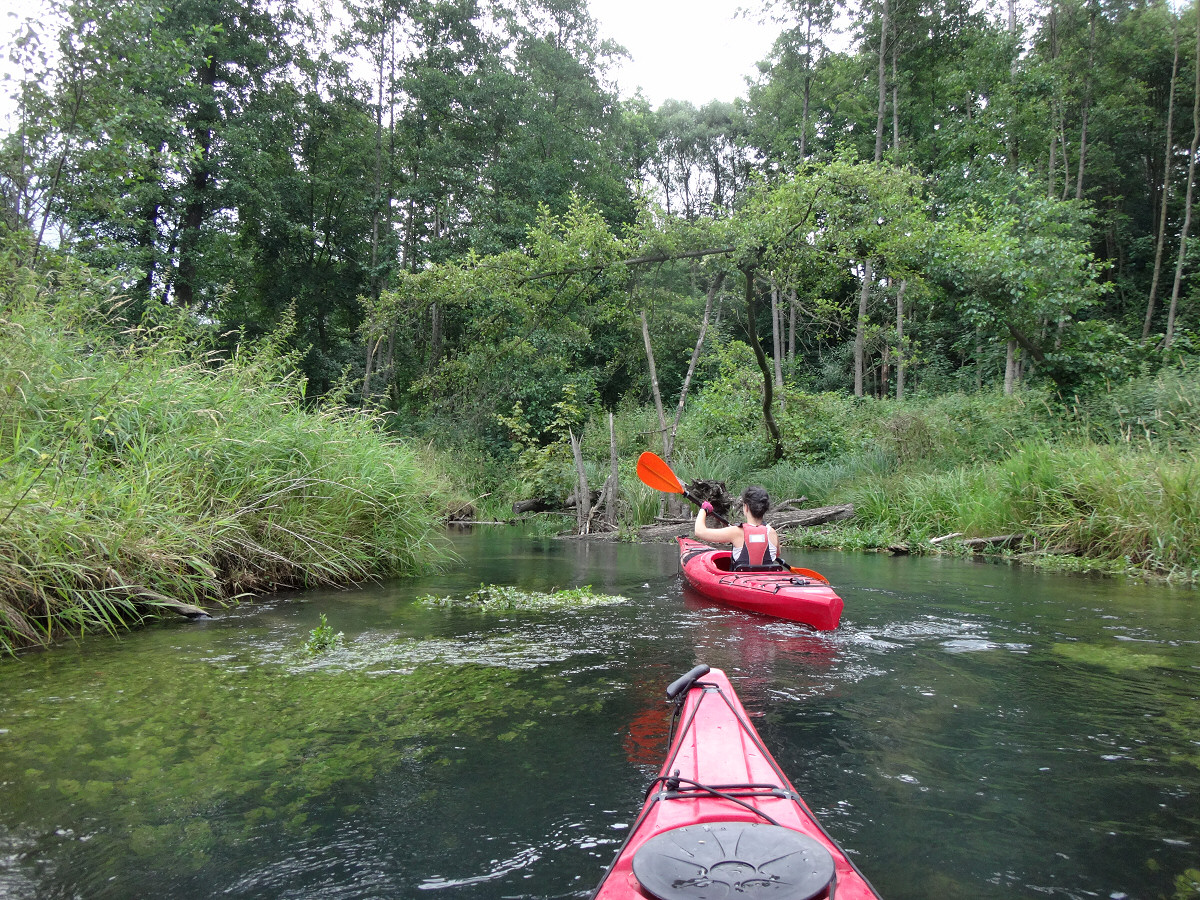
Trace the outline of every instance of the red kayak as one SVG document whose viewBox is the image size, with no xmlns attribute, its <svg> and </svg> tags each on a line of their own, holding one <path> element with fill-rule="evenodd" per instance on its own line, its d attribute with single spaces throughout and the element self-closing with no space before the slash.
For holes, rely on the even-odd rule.
<svg viewBox="0 0 1200 900">
<path fill-rule="evenodd" d="M 667 688 L 667 698 L 676 702 L 673 736 L 666 760 L 625 843 L 594 894 L 592 900 L 709 900 L 738 897 L 794 898 L 798 900 L 880 900 L 878 893 L 826 832 L 768 752 L 724 673 L 701 664 Z"/>
<path fill-rule="evenodd" d="M 731 550 L 719 549 L 686 537 L 679 537 L 680 559 L 684 577 L 693 588 L 708 599 L 743 610 L 807 624 L 818 630 L 837 629 L 843 608 L 843 601 L 826 582 L 797 574 L 789 569 L 758 569 L 731 571 Z"/>
</svg>

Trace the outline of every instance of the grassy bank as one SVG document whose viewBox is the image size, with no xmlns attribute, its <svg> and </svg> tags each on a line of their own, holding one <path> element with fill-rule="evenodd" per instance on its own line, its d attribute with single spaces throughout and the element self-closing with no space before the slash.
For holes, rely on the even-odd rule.
<svg viewBox="0 0 1200 900">
<path fill-rule="evenodd" d="M 184 604 L 207 605 L 278 587 L 341 583 L 419 570 L 439 558 L 433 539 L 437 518 L 428 462 L 409 446 L 386 438 L 373 417 L 304 404 L 304 388 L 290 361 L 272 341 L 218 355 L 197 324 L 168 316 L 132 318 L 112 289 L 83 272 L 43 279 L 13 268 L 2 273 L 8 291 L 0 320 L 0 584 L 0 651 L 48 643 L 62 635 L 126 628 Z"/>
</svg>

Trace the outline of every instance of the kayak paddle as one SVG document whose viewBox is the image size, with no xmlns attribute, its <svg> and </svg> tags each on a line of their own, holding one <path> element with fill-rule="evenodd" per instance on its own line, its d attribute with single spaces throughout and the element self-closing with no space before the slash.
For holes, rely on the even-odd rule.
<svg viewBox="0 0 1200 900">
<path fill-rule="evenodd" d="M 679 494 L 699 508 L 701 502 L 691 495 L 665 461 L 652 452 L 646 451 L 640 455 L 637 465 L 637 477 L 649 487 L 660 492 Z M 787 565 L 788 569 L 793 573 L 829 585 L 829 580 L 815 570 Z M 729 526 L 729 522 L 713 511 L 711 515 L 724 525 Z"/>
<path fill-rule="evenodd" d="M 699 508 L 702 503 L 689 493 L 664 460 L 652 452 L 646 451 L 640 455 L 637 465 L 637 477 L 650 488 L 663 492 L 679 494 Z M 725 526 L 731 525 L 728 521 L 713 511 L 712 516 Z"/>
</svg>

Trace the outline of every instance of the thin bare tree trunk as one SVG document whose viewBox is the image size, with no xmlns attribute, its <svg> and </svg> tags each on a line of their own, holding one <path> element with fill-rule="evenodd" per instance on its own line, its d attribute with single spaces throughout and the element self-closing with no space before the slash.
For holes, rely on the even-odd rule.
<svg viewBox="0 0 1200 900">
<path fill-rule="evenodd" d="M 611 528 L 616 526 L 617 520 L 617 502 L 619 494 L 619 478 L 617 444 L 615 435 L 614 416 L 610 411 L 609 416 L 610 446 L 610 477 L 609 488 L 605 513 L 605 523 Z"/>
<path fill-rule="evenodd" d="M 782 390 L 783 382 L 781 357 L 782 356 L 781 317 L 779 298 L 779 289 L 772 277 L 771 305 L 772 323 L 773 355 L 775 386 L 780 392 L 780 400 L 782 406 Z"/>
<path fill-rule="evenodd" d="M 653 397 L 664 444 L 664 452 L 669 458 L 669 453 L 666 448 L 668 428 L 663 407 L 653 351 L 650 338 L 646 313 L 642 309 L 641 314 L 642 333 L 648 362 Z"/>
<path fill-rule="evenodd" d="M 1050 135 L 1049 152 L 1048 183 L 1047 198 L 1053 199 L 1055 192 L 1055 172 L 1056 152 L 1057 136 L 1052 130 Z"/>
<path fill-rule="evenodd" d="M 588 483 L 582 455 L 580 441 L 574 433 L 572 428 L 568 430 L 578 476 L 576 496 L 576 512 L 579 534 L 586 534 L 589 530 L 591 507 L 590 489 Z"/>
<path fill-rule="evenodd" d="M 1016 376 L 1015 372 L 1018 364 L 1017 357 L 1017 344 L 1015 340 L 1010 339 L 1007 343 L 1006 361 L 1004 387 L 1004 396 L 1012 396 Z"/>
<path fill-rule="evenodd" d="M 1164 250 L 1166 225 L 1168 208 L 1171 166 L 1173 153 L 1173 108 L 1179 58 L 1179 41 L 1178 22 L 1176 18 L 1174 30 L 1174 48 L 1173 65 L 1170 83 L 1168 113 L 1166 127 L 1166 144 L 1164 158 L 1164 168 L 1153 274 L 1142 335 L 1142 342 L 1148 340 L 1153 318 Z"/>
<path fill-rule="evenodd" d="M 683 411 L 691 380 L 696 368 L 706 334 L 714 298 L 720 290 L 726 275 L 722 272 L 715 276 L 706 294 L 706 303 L 700 331 L 682 385 L 673 423 L 664 433 L 664 456 L 669 465 L 673 454 L 674 440 Z M 651 355 L 651 367 L 653 372 L 653 360 Z"/>
<path fill-rule="evenodd" d="M 797 299 L 796 290 L 793 286 L 789 291 L 789 317 L 788 358 L 789 364 L 794 364 L 795 358 L 796 331 L 797 321 Z"/>
<path fill-rule="evenodd" d="M 1200 27 L 1197 27 L 1196 67 L 1193 114 L 1194 128 L 1189 157 L 1184 221 L 1181 231 L 1178 255 L 1163 347 L 1169 347 L 1173 341 L 1175 320 L 1186 254 L 1186 249 L 1191 220 L 1196 157 L 1200 139 Z"/>
<path fill-rule="evenodd" d="M 864 263 L 864 270 L 859 303 L 854 346 L 854 394 L 859 397 L 863 396 L 865 334 L 868 310 L 868 303 L 873 270 L 872 261 L 869 257 Z"/>
</svg>

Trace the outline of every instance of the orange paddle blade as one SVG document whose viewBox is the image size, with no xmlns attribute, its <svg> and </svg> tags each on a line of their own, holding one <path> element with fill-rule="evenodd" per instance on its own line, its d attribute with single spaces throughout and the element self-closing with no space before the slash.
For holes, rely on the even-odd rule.
<svg viewBox="0 0 1200 900">
<path fill-rule="evenodd" d="M 823 583 L 829 586 L 830 582 L 823 575 L 813 570 L 801 567 L 789 566 L 790 571 L 795 574 L 815 580 Z"/>
<path fill-rule="evenodd" d="M 647 486 L 659 491 L 680 494 L 684 494 L 684 487 L 666 463 L 654 453 L 647 451 L 640 455 L 637 465 L 637 477 Z"/>
</svg>

